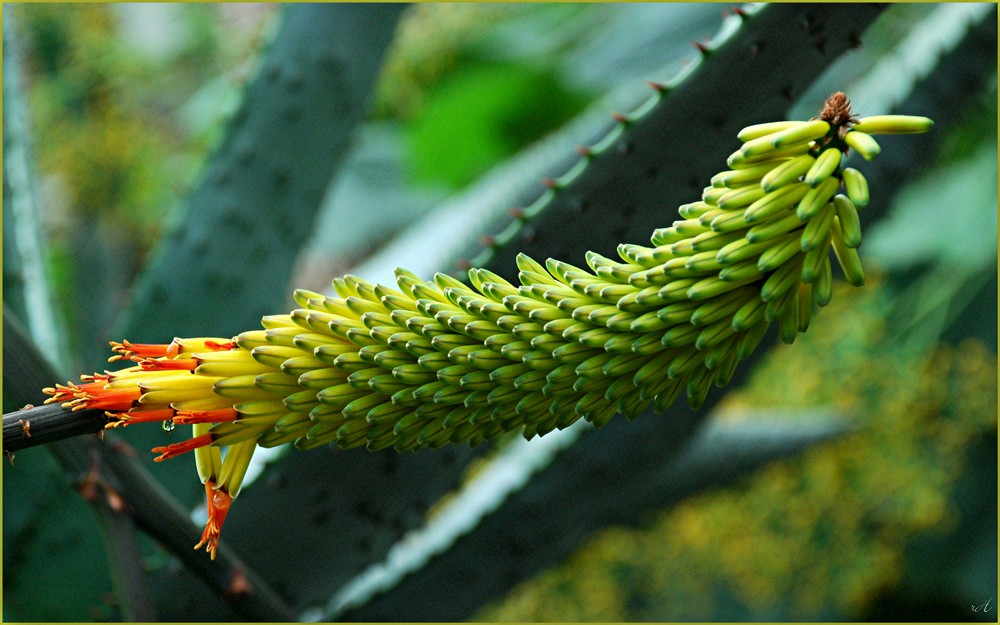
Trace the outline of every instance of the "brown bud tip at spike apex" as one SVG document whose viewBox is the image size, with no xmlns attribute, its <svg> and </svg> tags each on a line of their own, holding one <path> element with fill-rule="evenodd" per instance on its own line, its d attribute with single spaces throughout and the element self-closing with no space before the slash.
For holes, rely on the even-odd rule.
<svg viewBox="0 0 1000 625">
<path fill-rule="evenodd" d="M 858 117 L 854 115 L 851 109 L 851 102 L 843 92 L 834 92 L 826 101 L 819 114 L 818 118 L 828 122 L 832 128 L 836 128 L 838 136 L 842 139 L 853 124 L 857 123 Z"/>
</svg>

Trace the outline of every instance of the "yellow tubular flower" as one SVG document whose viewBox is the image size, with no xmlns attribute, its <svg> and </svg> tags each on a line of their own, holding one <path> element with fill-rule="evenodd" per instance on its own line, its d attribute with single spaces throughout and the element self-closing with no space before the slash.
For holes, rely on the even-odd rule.
<svg viewBox="0 0 1000 625">
<path fill-rule="evenodd" d="M 836 93 L 814 121 L 755 124 L 741 133 L 748 143 L 728 159 L 729 169 L 714 177 L 699 201 L 680 207 L 685 219 L 653 232 L 652 247 L 620 245 L 618 261 L 588 252 L 588 271 L 551 258 L 543 265 L 521 254 L 518 286 L 484 269 L 469 270 L 469 285 L 440 273 L 429 283 L 400 268 L 395 289 L 348 275 L 333 281 L 335 297 L 298 289 L 293 296 L 299 307 L 288 314 L 264 317 L 263 327 L 232 338 L 175 339 L 168 345 L 113 343 L 113 360 L 131 361 L 129 368 L 83 377 L 83 383 L 46 389 L 50 399 L 72 409 L 95 408 L 107 411 L 110 428 L 146 422 L 193 425 L 194 436 L 185 441 L 154 448 L 158 462 L 192 450 L 207 496 L 208 520 L 200 543 L 214 558 L 225 517 L 241 486 L 255 448 L 292 443 L 303 450 L 333 443 L 343 448 L 411 450 L 454 443 L 476 444 L 506 431 L 519 430 L 528 438 L 568 426 L 582 417 L 600 427 L 618 413 L 631 420 L 650 406 L 663 411 L 685 391 L 692 409 L 701 405 L 712 385 L 723 386 L 776 320 L 782 340 L 790 343 L 810 325 L 814 308 L 828 305 L 832 292 L 831 256 L 837 258 L 850 282 L 859 286 L 865 278 L 856 249 L 861 240 L 856 211 L 868 202 L 867 182 L 856 169 L 841 170 L 856 120 L 845 95 Z M 912 132 L 930 128 L 930 120 L 893 116 L 872 118 L 869 132 Z M 848 196 L 839 193 L 847 177 Z"/>
</svg>

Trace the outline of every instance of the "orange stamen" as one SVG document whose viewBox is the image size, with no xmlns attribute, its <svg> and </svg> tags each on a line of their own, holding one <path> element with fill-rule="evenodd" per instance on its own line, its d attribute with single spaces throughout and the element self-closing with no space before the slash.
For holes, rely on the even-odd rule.
<svg viewBox="0 0 1000 625">
<path fill-rule="evenodd" d="M 105 427 L 108 428 L 122 427 L 136 423 L 165 421 L 171 419 L 175 416 L 175 411 L 169 407 L 164 409 L 144 410 L 132 410 L 125 412 L 108 412 L 107 415 L 116 420 L 108 423 Z"/>
<path fill-rule="evenodd" d="M 70 381 L 69 386 L 58 384 L 54 387 L 48 387 L 43 389 L 43 393 L 50 395 L 43 403 L 47 404 L 58 402 L 62 403 L 67 402 L 75 398 L 75 392 L 78 387 Z"/>
<path fill-rule="evenodd" d="M 178 410 L 174 419 L 175 424 L 214 423 L 235 421 L 239 415 L 234 408 L 224 408 L 221 409 L 197 411 L 193 410 Z"/>
<path fill-rule="evenodd" d="M 173 370 L 193 370 L 200 364 L 193 358 L 173 360 L 147 358 L 140 361 L 141 370 L 148 371 Z"/>
<path fill-rule="evenodd" d="M 99 374 L 101 373 L 97 373 L 89 375 L 87 374 L 81 375 L 81 380 L 88 383 L 101 382 L 105 383 L 109 381 L 111 377 L 110 373 Z"/>
<path fill-rule="evenodd" d="M 116 355 L 109 358 L 109 362 L 125 359 L 133 360 L 137 362 L 147 358 L 170 357 L 176 356 L 179 348 L 174 343 L 168 344 L 138 344 L 132 343 L 127 340 L 120 342 L 109 342 Z"/>
<path fill-rule="evenodd" d="M 193 548 L 199 550 L 203 545 L 214 561 L 222 527 L 232 502 L 232 497 L 226 492 L 215 488 L 216 484 L 211 480 L 205 483 L 208 517 L 201 539 Z"/>
<path fill-rule="evenodd" d="M 193 450 L 202 447 L 212 444 L 212 436 L 209 432 L 200 436 L 195 437 L 182 442 L 153 448 L 151 452 L 161 454 L 154 459 L 155 462 L 159 462 Z"/>
<path fill-rule="evenodd" d="M 69 403 L 73 404 L 73 410 L 92 409 L 100 409 L 114 411 L 128 411 L 139 398 L 142 391 L 137 387 L 131 387 L 112 389 L 106 389 L 103 382 L 95 382 L 77 387 L 74 394 L 78 398 Z"/>
<path fill-rule="evenodd" d="M 84 397 L 88 396 L 91 391 L 97 391 L 102 389 L 105 384 L 111 377 L 106 374 L 96 374 L 90 375 L 81 375 L 81 380 L 88 384 L 79 385 L 73 382 L 67 382 L 67 385 L 58 384 L 54 387 L 43 388 L 43 392 L 51 396 L 43 403 L 67 402 Z"/>
</svg>

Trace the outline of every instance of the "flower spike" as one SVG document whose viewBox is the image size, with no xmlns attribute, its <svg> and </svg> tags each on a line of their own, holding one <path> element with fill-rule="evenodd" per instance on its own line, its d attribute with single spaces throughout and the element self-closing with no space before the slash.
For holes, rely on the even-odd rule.
<svg viewBox="0 0 1000 625">
<path fill-rule="evenodd" d="M 158 462 L 192 451 L 207 497 L 208 519 L 199 544 L 214 558 L 226 516 L 240 489 L 255 448 L 292 443 L 303 450 L 332 444 L 345 448 L 412 450 L 455 443 L 477 444 L 513 429 L 530 439 L 585 419 L 600 427 L 618 413 L 631 420 L 650 407 L 661 412 L 684 393 L 693 409 L 701 405 L 712 386 L 724 386 L 774 322 L 783 341 L 790 343 L 813 322 L 815 311 L 831 302 L 834 258 L 851 284 L 862 285 L 860 211 L 870 202 L 870 186 L 859 170 L 843 166 L 853 150 L 869 161 L 879 153 L 874 133 L 908 134 L 931 129 L 930 119 L 896 115 L 858 118 L 843 93 L 833 94 L 816 119 L 752 124 L 737 134 L 742 143 L 698 199 L 678 208 L 682 219 L 653 232 L 650 246 L 620 245 L 619 260 L 588 253 L 585 269 L 550 259 L 543 263 L 518 255 L 518 285 L 486 270 L 470 268 L 468 285 L 442 273 L 427 281 L 398 269 L 396 287 L 374 285 L 352 275 L 333 280 L 334 296 L 299 290 L 293 294 L 299 309 L 262 318 L 262 327 L 231 338 L 177 338 L 167 345 L 114 342 L 112 361 L 128 361 L 132 366 L 46 389 L 49 399 L 71 409 L 98 408 L 109 412 L 109 428 L 156 421 L 193 427 L 191 439 L 154 448 Z"/>
</svg>

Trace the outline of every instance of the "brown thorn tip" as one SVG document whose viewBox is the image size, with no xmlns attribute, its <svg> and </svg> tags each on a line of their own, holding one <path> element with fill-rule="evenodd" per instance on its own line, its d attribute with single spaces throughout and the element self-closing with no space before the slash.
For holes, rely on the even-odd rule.
<svg viewBox="0 0 1000 625">
<path fill-rule="evenodd" d="M 661 93 L 667 90 L 664 84 L 654 81 L 647 81 L 647 85 L 654 90 Z"/>
<path fill-rule="evenodd" d="M 511 207 L 508 212 L 510 216 L 516 219 L 520 219 L 524 217 L 524 209 L 519 207 Z"/>
<path fill-rule="evenodd" d="M 247 595 L 253 591 L 253 587 L 244 572 L 241 568 L 234 568 L 226 593 L 231 596 Z"/>
<path fill-rule="evenodd" d="M 541 184 L 545 187 L 550 189 L 554 189 L 558 187 L 558 183 L 556 179 L 550 177 L 546 177 L 541 180 Z"/>
<path fill-rule="evenodd" d="M 585 146 L 578 146 L 575 151 L 580 155 L 584 157 L 588 157 L 592 155 L 592 151 L 589 147 Z"/>
<path fill-rule="evenodd" d="M 623 114 L 618 112 L 614 112 L 611 117 L 616 121 L 621 123 L 625 123 L 629 121 L 627 116 Z"/>
</svg>

